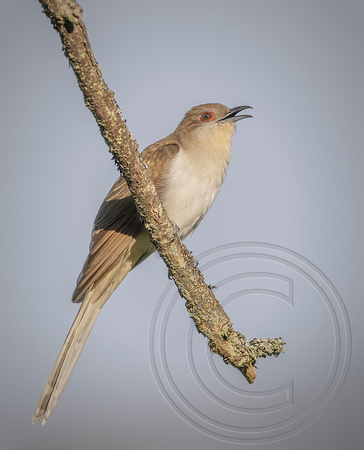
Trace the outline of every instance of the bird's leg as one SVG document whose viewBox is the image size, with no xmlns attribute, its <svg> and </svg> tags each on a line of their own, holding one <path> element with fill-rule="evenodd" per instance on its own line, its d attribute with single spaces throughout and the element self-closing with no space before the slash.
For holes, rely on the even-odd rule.
<svg viewBox="0 0 364 450">
<path fill-rule="evenodd" d="M 174 232 L 173 230 L 174 234 L 174 237 L 173 242 L 178 236 L 179 238 L 178 234 L 180 230 L 180 229 L 176 223 L 172 222 L 173 224 Z"/>
</svg>

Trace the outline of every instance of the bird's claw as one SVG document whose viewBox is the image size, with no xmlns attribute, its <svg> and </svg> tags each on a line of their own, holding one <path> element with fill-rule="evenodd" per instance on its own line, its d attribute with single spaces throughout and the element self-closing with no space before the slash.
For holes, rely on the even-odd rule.
<svg viewBox="0 0 364 450">
<path fill-rule="evenodd" d="M 173 231 L 174 235 L 173 241 L 177 239 L 178 236 L 179 238 L 179 233 L 180 229 L 177 224 L 176 225 L 173 221 L 173 229 L 174 227 Z"/>
</svg>

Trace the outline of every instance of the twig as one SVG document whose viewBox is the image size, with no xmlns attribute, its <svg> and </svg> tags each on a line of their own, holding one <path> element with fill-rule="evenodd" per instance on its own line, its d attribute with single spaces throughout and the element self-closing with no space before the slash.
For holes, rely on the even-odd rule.
<svg viewBox="0 0 364 450">
<path fill-rule="evenodd" d="M 88 40 L 86 28 L 82 20 L 82 10 L 75 0 L 40 0 L 46 15 L 50 18 L 53 25 L 60 35 L 64 52 L 74 71 L 83 94 L 86 105 L 93 114 L 99 126 L 102 135 L 120 171 L 124 175 L 137 206 L 142 220 L 149 234 L 150 239 L 165 262 L 181 296 L 185 298 L 187 310 L 194 321 L 199 332 L 208 338 L 211 351 L 222 356 L 224 361 L 240 370 L 249 383 L 253 383 L 257 373 L 253 366 L 259 356 L 277 355 L 283 351 L 284 341 L 277 339 L 252 341 L 251 346 L 244 336 L 234 330 L 230 320 L 208 286 L 204 283 L 204 278 L 191 254 L 175 234 L 173 225 L 168 218 L 158 197 L 155 188 L 141 159 L 136 142 L 128 129 L 112 92 L 107 86 L 102 77 L 101 71 L 95 59 Z"/>
</svg>

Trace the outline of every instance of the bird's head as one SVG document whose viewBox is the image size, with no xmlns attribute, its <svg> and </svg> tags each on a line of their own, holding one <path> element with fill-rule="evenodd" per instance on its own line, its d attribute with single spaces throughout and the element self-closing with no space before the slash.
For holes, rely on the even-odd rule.
<svg viewBox="0 0 364 450">
<path fill-rule="evenodd" d="M 250 115 L 238 115 L 239 112 L 252 108 L 249 106 L 239 106 L 230 109 L 226 106 L 219 103 L 208 103 L 193 107 L 192 109 L 188 111 L 176 130 L 176 133 L 183 147 L 185 147 L 187 141 L 191 143 L 191 140 L 203 145 L 213 143 L 218 146 L 221 141 L 221 145 L 227 142 L 230 144 L 232 136 L 235 130 L 235 123 L 241 119 L 253 117 Z"/>
</svg>

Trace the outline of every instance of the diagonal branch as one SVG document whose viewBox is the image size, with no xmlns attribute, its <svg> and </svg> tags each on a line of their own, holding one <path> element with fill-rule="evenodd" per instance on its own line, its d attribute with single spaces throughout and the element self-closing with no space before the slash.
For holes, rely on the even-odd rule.
<svg viewBox="0 0 364 450">
<path fill-rule="evenodd" d="M 142 220 L 149 234 L 150 239 L 165 262 L 181 296 L 185 298 L 187 310 L 194 321 L 199 332 L 208 338 L 211 351 L 223 357 L 224 361 L 240 370 L 249 383 L 253 383 L 257 373 L 253 366 L 258 358 L 273 355 L 277 356 L 283 349 L 284 342 L 280 339 L 259 340 L 259 345 L 252 341 L 251 346 L 243 335 L 233 329 L 231 322 L 211 290 L 204 282 L 204 278 L 191 254 L 175 234 L 173 225 L 168 218 L 158 197 L 154 186 L 138 152 L 138 145 L 127 127 L 121 111 L 115 101 L 113 92 L 108 88 L 102 77 L 101 71 L 95 59 L 88 40 L 86 28 L 82 20 L 82 10 L 75 0 L 39 0 L 45 12 L 60 35 L 64 52 L 70 63 L 76 76 L 86 104 L 95 117 L 103 137 L 120 171 L 124 176 L 138 208 Z"/>
</svg>

